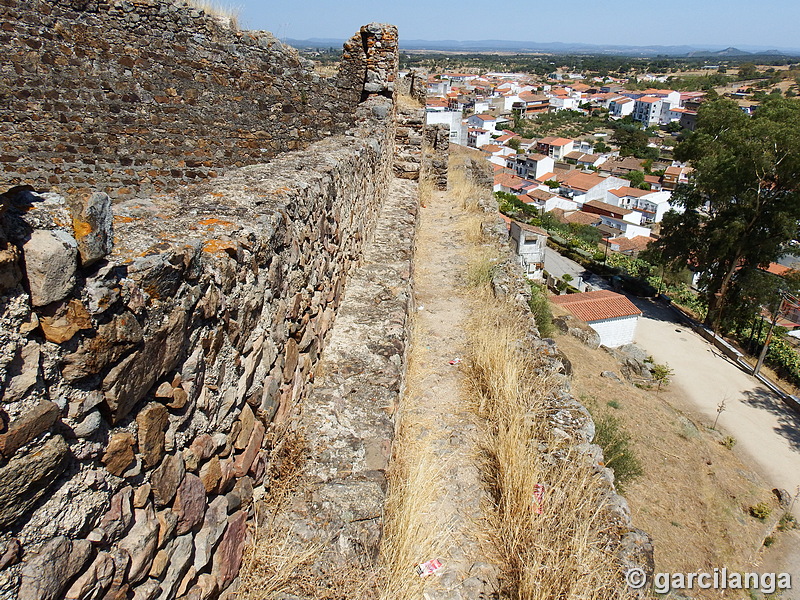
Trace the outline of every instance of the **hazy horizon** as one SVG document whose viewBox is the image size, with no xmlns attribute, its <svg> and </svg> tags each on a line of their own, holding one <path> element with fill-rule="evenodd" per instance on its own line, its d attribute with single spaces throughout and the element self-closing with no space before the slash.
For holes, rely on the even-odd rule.
<svg viewBox="0 0 800 600">
<path fill-rule="evenodd" d="M 522 9 L 511 3 L 507 12 L 499 2 L 494 9 L 474 0 L 464 0 L 456 10 L 447 6 L 413 0 L 402 2 L 369 2 L 365 0 L 344 0 L 335 3 L 322 0 L 311 0 L 301 3 L 278 3 L 266 5 L 262 0 L 234 0 L 230 4 L 238 9 L 240 23 L 244 28 L 269 30 L 278 37 L 302 40 L 316 38 L 347 39 L 363 24 L 374 21 L 395 24 L 404 40 L 444 41 L 448 40 L 469 41 L 493 40 L 547 43 L 638 46 L 749 47 L 785 49 L 800 49 L 797 26 L 800 21 L 800 3 L 783 0 L 763 0 L 755 10 L 747 0 L 731 0 L 701 3 L 694 0 L 675 0 L 669 4 L 628 0 L 618 0 L 613 11 L 598 3 L 577 6 L 531 5 Z M 228 0 L 218 0 L 223 6 Z"/>
</svg>

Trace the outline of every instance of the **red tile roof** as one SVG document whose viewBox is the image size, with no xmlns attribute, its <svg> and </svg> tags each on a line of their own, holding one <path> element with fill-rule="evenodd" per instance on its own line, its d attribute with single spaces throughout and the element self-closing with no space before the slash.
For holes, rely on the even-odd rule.
<svg viewBox="0 0 800 600">
<path fill-rule="evenodd" d="M 619 247 L 619 252 L 643 251 L 652 240 L 653 242 L 653 238 L 642 236 L 635 236 L 631 238 L 613 238 L 608 240 L 609 245 L 615 245 Z"/>
<path fill-rule="evenodd" d="M 581 320 L 589 323 L 609 319 L 641 315 L 642 313 L 633 303 L 624 296 L 608 290 L 598 290 L 589 292 L 555 296 L 550 298 L 552 302 L 565 308 Z"/>
<path fill-rule="evenodd" d="M 567 223 L 572 223 L 584 225 L 593 225 L 601 221 L 598 215 L 580 211 L 569 212 L 571 213 L 563 212 L 563 220 Z"/>
<path fill-rule="evenodd" d="M 606 179 L 593 173 L 584 173 L 580 171 L 574 170 L 559 178 L 560 182 L 572 189 L 585 192 L 591 189 L 606 180 Z"/>
<path fill-rule="evenodd" d="M 494 178 L 494 184 L 513 189 L 519 189 L 527 183 L 530 183 L 526 180 L 509 173 L 497 173 Z"/>
<path fill-rule="evenodd" d="M 596 200 L 592 200 L 583 204 L 584 209 L 585 208 L 593 209 L 592 208 L 608 212 L 614 215 L 624 216 L 632 213 L 633 211 Z"/>
<path fill-rule="evenodd" d="M 649 190 L 643 190 L 627 186 L 615 189 L 608 191 L 612 194 L 618 197 L 625 197 L 625 196 L 637 198 L 653 193 Z M 658 181 L 658 178 L 655 179 Z"/>
</svg>

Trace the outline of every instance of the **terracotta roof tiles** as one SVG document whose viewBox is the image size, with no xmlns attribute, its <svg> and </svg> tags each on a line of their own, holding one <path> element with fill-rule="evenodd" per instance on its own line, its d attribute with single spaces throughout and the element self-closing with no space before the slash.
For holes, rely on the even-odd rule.
<svg viewBox="0 0 800 600">
<path fill-rule="evenodd" d="M 552 302 L 565 308 L 580 319 L 588 323 L 609 319 L 641 315 L 643 313 L 627 298 L 620 294 L 607 290 L 597 290 L 589 292 L 555 296 L 550 298 Z"/>
</svg>

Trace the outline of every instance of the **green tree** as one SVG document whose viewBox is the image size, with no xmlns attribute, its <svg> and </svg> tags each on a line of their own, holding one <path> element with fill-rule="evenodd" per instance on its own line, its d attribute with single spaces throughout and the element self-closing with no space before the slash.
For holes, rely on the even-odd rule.
<svg viewBox="0 0 800 600">
<path fill-rule="evenodd" d="M 631 187 L 638 187 L 644 183 L 644 179 L 645 175 L 643 171 L 634 170 L 622 175 L 622 178 L 628 179 L 632 183 Z"/>
<path fill-rule="evenodd" d="M 700 283 L 708 308 L 705 324 L 715 331 L 720 331 L 727 313 L 735 314 L 740 306 L 747 303 L 755 285 L 752 271 L 766 266 L 780 256 L 786 243 L 798 237 L 798 220 L 800 216 L 800 102 L 776 97 L 767 99 L 752 118 L 744 114 L 734 102 L 724 99 L 704 102 L 699 111 L 697 130 L 675 148 L 677 160 L 690 161 L 695 170 L 689 185 L 678 186 L 671 199 L 684 209 L 684 213 L 669 212 L 661 223 L 662 238 L 654 243 L 654 253 L 660 254 L 664 263 L 675 269 L 691 264 L 701 272 Z"/>
<path fill-rule="evenodd" d="M 620 149 L 620 154 L 624 156 L 636 155 L 640 154 L 647 147 L 648 137 L 646 133 L 640 128 L 638 124 L 625 124 L 621 122 L 612 136 L 612 141 L 618 145 Z"/>
<path fill-rule="evenodd" d="M 743 79 L 753 79 L 758 77 L 759 73 L 756 67 L 753 63 L 749 62 L 740 65 L 738 72 L 738 76 Z"/>
</svg>

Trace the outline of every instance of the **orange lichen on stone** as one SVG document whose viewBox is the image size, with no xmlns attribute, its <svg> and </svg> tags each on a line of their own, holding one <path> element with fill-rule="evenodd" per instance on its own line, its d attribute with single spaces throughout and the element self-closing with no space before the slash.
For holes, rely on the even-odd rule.
<svg viewBox="0 0 800 600">
<path fill-rule="evenodd" d="M 209 226 L 209 228 L 216 226 L 233 226 L 234 224 L 230 222 L 214 218 L 207 218 L 199 221 L 199 225 Z"/>
<path fill-rule="evenodd" d="M 76 241 L 92 233 L 92 228 L 91 224 L 78 218 L 73 217 L 72 225 Z"/>
<path fill-rule="evenodd" d="M 120 215 L 114 215 L 113 219 L 115 223 L 128 223 L 136 221 L 137 219 L 132 217 Z"/>
<path fill-rule="evenodd" d="M 233 258 L 235 258 L 237 254 L 237 248 L 236 244 L 228 240 L 213 239 L 206 242 L 203 247 L 203 252 L 214 253 L 224 252 Z"/>
</svg>

